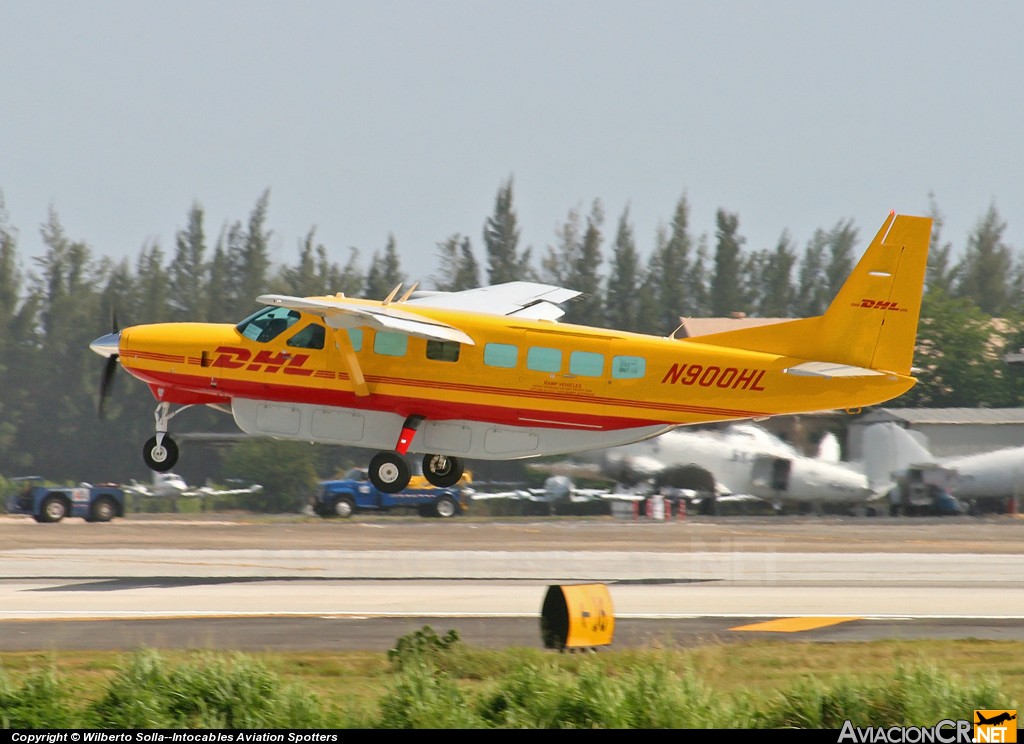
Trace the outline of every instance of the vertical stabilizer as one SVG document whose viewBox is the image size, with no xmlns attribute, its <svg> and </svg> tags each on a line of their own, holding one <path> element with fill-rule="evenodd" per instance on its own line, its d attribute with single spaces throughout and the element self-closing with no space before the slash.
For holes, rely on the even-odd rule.
<svg viewBox="0 0 1024 744">
<path fill-rule="evenodd" d="M 838 343 L 847 347 L 830 352 L 823 350 L 818 353 L 829 354 L 828 361 L 908 375 L 911 367 L 919 319 L 932 222 L 931 218 L 890 215 L 822 318 L 823 342 L 827 345 Z"/>
<path fill-rule="evenodd" d="M 892 214 L 886 220 L 824 314 L 819 316 L 699 337 L 701 343 L 718 344 L 826 363 L 821 369 L 832 365 L 849 373 L 858 369 L 909 375 L 916 341 L 932 222 L 930 218 Z"/>
<path fill-rule="evenodd" d="M 894 423 L 885 422 L 871 425 L 864 428 L 862 445 L 864 470 L 872 489 L 894 482 L 894 477 L 912 465 L 926 465 L 934 463 L 935 459 L 923 441 L 924 437 L 918 432 L 911 432 Z"/>
</svg>

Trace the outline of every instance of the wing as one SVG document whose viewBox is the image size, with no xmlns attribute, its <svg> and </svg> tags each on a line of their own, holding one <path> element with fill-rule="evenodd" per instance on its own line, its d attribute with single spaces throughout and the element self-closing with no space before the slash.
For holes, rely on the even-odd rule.
<svg viewBox="0 0 1024 744">
<path fill-rule="evenodd" d="M 542 283 L 518 281 L 454 292 L 416 292 L 404 304 L 412 306 L 426 306 L 444 309 L 472 311 L 490 314 L 536 319 L 557 320 L 566 312 L 558 305 L 579 296 L 580 292 Z"/>
<path fill-rule="evenodd" d="M 365 326 L 379 330 L 398 332 L 433 340 L 452 341 L 470 345 L 475 343 L 470 336 L 451 326 L 417 314 L 404 311 L 391 305 L 369 306 L 350 303 L 342 299 L 332 300 L 270 294 L 258 296 L 257 301 L 263 304 L 286 307 L 322 317 L 327 325 L 333 328 L 350 328 Z"/>
<path fill-rule="evenodd" d="M 250 487 L 245 488 L 227 489 L 223 489 L 207 486 L 202 487 L 198 489 L 197 494 L 205 496 L 220 496 L 243 495 L 262 493 L 263 485 L 255 485 Z"/>
</svg>

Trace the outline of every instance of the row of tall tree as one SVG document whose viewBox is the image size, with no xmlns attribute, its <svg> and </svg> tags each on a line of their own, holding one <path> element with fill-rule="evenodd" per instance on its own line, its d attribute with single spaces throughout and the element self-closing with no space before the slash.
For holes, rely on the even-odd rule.
<svg viewBox="0 0 1024 744">
<path fill-rule="evenodd" d="M 134 380 L 120 380 L 102 421 L 97 417 L 97 393 L 103 361 L 90 352 L 87 344 L 116 325 L 177 320 L 236 322 L 257 308 L 253 298 L 268 291 L 306 296 L 336 293 L 381 298 L 406 279 L 394 236 L 366 257 L 357 248 L 340 251 L 319 243 L 314 228 L 298 240 L 295 262 L 274 266 L 269 257 L 269 190 L 260 195 L 247 219 L 229 223 L 211 238 L 201 204 L 192 204 L 170 250 L 156 241 L 143 244 L 134 260 L 96 255 L 87 242 L 69 237 L 53 209 L 39 229 L 44 251 L 25 265 L 18 253 L 18 231 L 10 222 L 0 197 L 0 476 L 38 473 L 56 480 L 123 481 L 148 477 L 139 455 L 142 442 L 152 434 L 152 399 L 146 387 Z M 564 321 L 666 335 L 678 327 L 681 317 L 716 317 L 737 313 L 765 317 L 805 317 L 822 312 L 852 267 L 865 242 L 849 219 L 817 230 L 802 248 L 785 231 L 773 247 L 747 249 L 737 214 L 718 209 L 714 235 L 693 235 L 688 200 L 682 196 L 651 246 L 638 247 L 627 207 L 610 226 L 599 200 L 585 212 L 572 208 L 543 252 L 521 244 L 512 178 L 497 190 L 493 212 L 483 218 L 480 250 L 471 236 L 455 233 L 436 245 L 438 270 L 421 286 L 450 291 L 515 280 L 537 280 L 581 290 L 584 297 L 570 305 Z M 932 205 L 935 220 L 917 362 L 922 382 L 893 406 L 1018 406 L 1024 395 L 1018 373 L 1002 361 L 1003 351 L 1021 346 L 1021 311 L 1024 306 L 1024 259 L 1005 242 L 1006 224 L 993 206 L 982 216 L 962 247 L 942 240 L 942 217 Z M 344 455 L 329 447 L 312 454 L 290 449 L 288 464 L 278 463 L 280 482 L 330 475 Z M 175 421 L 175 430 L 234 431 L 234 424 L 222 414 L 196 408 Z M 218 452 L 193 452 L 181 466 L 196 478 L 230 475 Z"/>
</svg>

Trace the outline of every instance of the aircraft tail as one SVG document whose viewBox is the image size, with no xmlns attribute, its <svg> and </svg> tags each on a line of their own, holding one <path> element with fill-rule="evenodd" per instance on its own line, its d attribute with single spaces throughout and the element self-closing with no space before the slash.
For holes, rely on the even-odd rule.
<svg viewBox="0 0 1024 744">
<path fill-rule="evenodd" d="M 820 316 L 702 336 L 699 342 L 733 346 L 750 350 L 812 360 L 794 368 L 792 372 L 812 375 L 845 376 L 883 372 L 909 375 L 916 341 L 932 222 L 931 218 L 890 214 L 824 314 Z"/>
<path fill-rule="evenodd" d="M 935 459 L 929 450 L 925 438 L 918 432 L 909 431 L 894 423 L 885 422 L 871 425 L 864 428 L 862 445 L 864 470 L 870 487 L 874 489 L 885 486 L 894 482 L 894 476 L 912 465 L 926 465 L 934 463 Z"/>
<path fill-rule="evenodd" d="M 838 439 L 834 433 L 826 431 L 819 443 L 817 451 L 817 459 L 823 462 L 832 463 L 837 463 L 841 462 L 841 447 Z"/>
</svg>

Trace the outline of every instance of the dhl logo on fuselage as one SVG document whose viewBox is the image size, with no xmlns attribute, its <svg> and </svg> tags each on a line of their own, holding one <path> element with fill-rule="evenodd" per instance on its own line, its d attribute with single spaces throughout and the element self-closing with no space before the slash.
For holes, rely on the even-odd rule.
<svg viewBox="0 0 1024 744">
<path fill-rule="evenodd" d="M 738 389 L 756 391 L 765 391 L 759 384 L 767 371 L 763 369 L 751 368 L 722 367 L 711 365 L 706 366 L 698 364 L 672 364 L 660 382 L 666 384 L 697 385 L 703 387 L 716 387 L 726 389 Z"/>
<path fill-rule="evenodd" d="M 214 350 L 218 355 L 208 366 L 232 369 L 247 369 L 245 371 L 275 373 L 282 370 L 285 374 L 308 376 L 313 374 L 313 370 L 302 367 L 309 358 L 308 354 L 273 353 L 267 350 L 260 350 L 253 356 L 250 350 L 237 347 L 221 346 Z"/>
<path fill-rule="evenodd" d="M 865 298 L 858 303 L 851 303 L 851 306 L 869 309 L 885 310 L 899 312 L 907 312 L 907 309 L 899 307 L 898 302 L 894 301 L 873 300 Z"/>
</svg>

